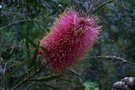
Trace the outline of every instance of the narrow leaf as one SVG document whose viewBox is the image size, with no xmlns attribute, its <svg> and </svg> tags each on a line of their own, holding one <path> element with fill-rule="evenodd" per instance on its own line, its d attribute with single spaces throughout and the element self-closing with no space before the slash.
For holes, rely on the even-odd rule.
<svg viewBox="0 0 135 90">
<path fill-rule="evenodd" d="M 39 48 L 39 43 L 35 48 L 33 55 L 33 57 L 29 64 L 30 68 L 31 66 L 32 68 L 33 64 L 34 66 L 37 59 Z"/>
<path fill-rule="evenodd" d="M 29 37 L 24 34 L 22 34 L 25 39 L 34 47 L 38 46 L 29 38 Z"/>
<path fill-rule="evenodd" d="M 44 51 L 42 52 L 47 53 L 49 51 L 47 49 L 41 46 L 39 47 Z"/>
<path fill-rule="evenodd" d="M 54 75 L 56 76 L 51 76 L 47 78 L 48 77 L 43 77 L 36 79 L 31 79 L 31 81 L 40 81 L 38 82 L 44 81 L 48 81 L 56 79 L 61 77 L 63 75 Z"/>
<path fill-rule="evenodd" d="M 113 2 L 113 0 L 111 0 L 106 2 L 105 2 L 100 5 L 96 8 L 95 9 L 93 12 L 94 15 L 98 10 L 102 9 L 105 5 L 106 5 Z"/>
</svg>

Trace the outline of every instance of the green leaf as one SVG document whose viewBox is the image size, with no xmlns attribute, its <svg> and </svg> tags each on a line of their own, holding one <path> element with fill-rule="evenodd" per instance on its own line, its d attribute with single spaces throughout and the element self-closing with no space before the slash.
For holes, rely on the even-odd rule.
<svg viewBox="0 0 135 90">
<path fill-rule="evenodd" d="M 18 71 L 23 70 L 21 69 L 25 70 L 25 72 L 24 71 L 22 75 L 27 74 L 28 74 L 28 69 L 26 70 L 26 65 L 27 61 L 25 59 L 23 62 L 11 61 L 8 62 L 15 62 L 8 68 L 7 69 L 7 70 L 6 74 L 5 74 L 7 78 L 5 79 L 7 79 L 13 76 L 15 72 L 16 73 Z M 11 68 L 13 67 L 13 70 L 9 71 L 8 70 Z M 24 68 L 25 66 L 25 69 Z"/>
<path fill-rule="evenodd" d="M 28 63 L 29 67 L 30 67 L 34 66 L 38 56 L 39 47 L 39 43 L 35 48 L 33 55 L 32 61 L 31 59 L 29 65 Z"/>
<path fill-rule="evenodd" d="M 25 39 L 34 47 L 38 46 L 29 38 L 29 37 L 24 34 L 22 34 Z"/>
<path fill-rule="evenodd" d="M 16 81 L 16 83 L 21 80 L 17 80 L 19 79 L 23 79 L 24 75 L 28 75 L 28 71 L 25 69 L 23 68 L 26 67 L 25 65 L 27 63 L 23 61 L 24 62 L 18 63 L 13 63 L 11 66 L 11 67 L 7 68 L 6 72 L 5 73 L 5 78 L 6 76 L 5 80 L 7 84 L 5 84 L 9 87 L 12 86 Z M 26 70 L 21 72 L 23 73 L 18 76 L 20 78 L 13 80 L 15 81 L 11 83 L 11 81 L 13 77 L 14 74 L 15 76 L 15 73 L 18 73 L 16 72 L 22 70 Z M 10 70 L 10 68 L 14 69 L 12 70 Z"/>
<path fill-rule="evenodd" d="M 31 74 L 31 72 L 35 72 L 35 73 L 41 70 L 41 67 L 38 68 L 32 67 L 28 69 L 27 72 L 22 72 L 19 76 L 19 74 L 14 77 L 15 78 L 17 78 L 13 81 L 15 82 L 11 82 L 13 83 L 9 86 L 9 89 L 10 90 L 10 88 L 12 88 L 16 86 L 16 85 L 21 83 L 25 81 L 23 80 L 25 80 L 31 76 L 30 72 Z M 13 90 L 14 90 L 14 89 L 13 88 Z"/>
<path fill-rule="evenodd" d="M 30 46 L 28 40 L 26 40 L 25 43 L 26 48 L 27 58 L 29 58 L 31 56 L 30 51 Z"/>
<path fill-rule="evenodd" d="M 48 81 L 56 79 L 61 77 L 63 75 L 57 75 L 48 77 L 43 77 L 36 79 L 31 79 L 31 81 L 41 82 L 44 81 Z"/>
<path fill-rule="evenodd" d="M 52 89 L 57 90 L 61 90 L 57 88 L 52 86 L 53 85 L 46 84 L 48 83 L 43 82 L 44 85 L 47 86 Z"/>
<path fill-rule="evenodd" d="M 17 60 L 9 60 L 3 63 L 9 64 L 7 63 L 12 63 L 21 64 L 21 62 Z"/>
<path fill-rule="evenodd" d="M 99 10 L 101 9 L 106 5 L 110 3 L 114 2 L 114 0 L 110 0 L 110 1 L 105 2 L 100 5 L 96 8 L 94 9 L 93 14 L 94 14 Z"/>
<path fill-rule="evenodd" d="M 47 53 L 49 51 L 47 49 L 41 46 L 39 47 L 44 51 L 42 52 Z"/>
</svg>

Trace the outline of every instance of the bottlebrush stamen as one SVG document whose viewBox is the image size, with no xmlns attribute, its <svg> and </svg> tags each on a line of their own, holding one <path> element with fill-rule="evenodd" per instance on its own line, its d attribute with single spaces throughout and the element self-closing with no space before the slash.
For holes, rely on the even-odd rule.
<svg viewBox="0 0 135 90">
<path fill-rule="evenodd" d="M 99 29 L 100 29 L 96 22 L 95 18 L 93 17 L 83 17 L 79 16 L 77 12 L 75 10 L 71 9 L 62 14 L 59 19 L 55 22 L 53 27 L 51 28 L 49 33 L 41 40 L 40 45 L 41 46 L 48 49 L 48 54 L 43 53 L 42 50 L 39 52 L 42 52 L 42 55 L 44 59 L 49 58 L 48 65 L 51 68 L 57 70 L 63 70 L 70 67 L 71 66 L 77 62 L 85 53 L 88 49 L 92 47 L 94 42 L 95 42 L 97 38 L 99 33 Z"/>
</svg>

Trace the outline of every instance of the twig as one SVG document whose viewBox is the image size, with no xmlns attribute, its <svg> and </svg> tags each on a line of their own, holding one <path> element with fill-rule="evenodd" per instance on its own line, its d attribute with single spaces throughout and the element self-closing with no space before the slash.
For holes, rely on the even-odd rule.
<svg viewBox="0 0 135 90">
<path fill-rule="evenodd" d="M 39 22 L 39 20 L 35 20 L 31 19 L 33 20 L 21 20 L 15 21 L 4 26 L 0 27 L 0 30 L 4 29 L 10 26 L 14 25 L 18 23 L 25 22 Z"/>
<path fill-rule="evenodd" d="M 120 61 L 124 63 L 128 63 L 134 65 L 135 65 L 135 63 L 132 62 L 128 60 L 124 59 L 120 57 L 114 56 L 91 56 L 93 57 L 88 57 L 88 59 L 103 59 L 110 60 L 111 59 L 113 61 Z M 86 59 L 86 58 L 85 57 L 85 59 Z"/>
</svg>

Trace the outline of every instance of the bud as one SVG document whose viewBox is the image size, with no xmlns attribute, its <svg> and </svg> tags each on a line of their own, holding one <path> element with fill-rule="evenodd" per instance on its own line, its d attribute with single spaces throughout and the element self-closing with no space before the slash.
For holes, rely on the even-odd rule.
<svg viewBox="0 0 135 90">
<path fill-rule="evenodd" d="M 120 81 L 119 81 L 115 83 L 114 83 L 112 87 L 113 87 L 113 90 L 135 90 L 135 78 L 133 77 L 125 77 L 125 78 Z"/>
</svg>

